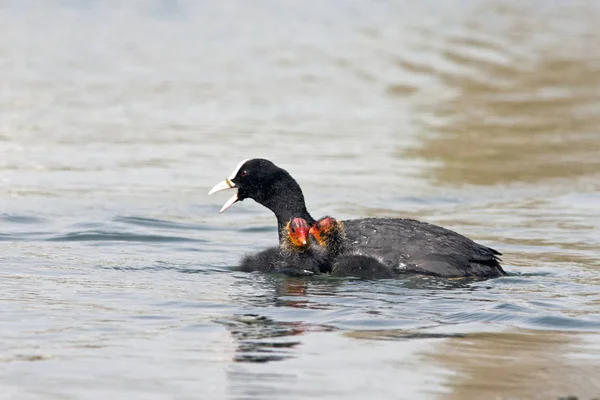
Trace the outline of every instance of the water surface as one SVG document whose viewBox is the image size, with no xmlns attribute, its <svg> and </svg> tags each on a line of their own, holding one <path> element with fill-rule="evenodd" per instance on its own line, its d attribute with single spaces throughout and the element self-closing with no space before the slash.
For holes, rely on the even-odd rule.
<svg viewBox="0 0 600 400">
<path fill-rule="evenodd" d="M 386 398 L 556 398 L 572 395 L 584 399 L 600 396 L 600 214 L 600 46 L 600 7 L 596 1 L 472 1 L 288 2 L 98 1 L 31 1 L 0 1 L 0 374 L 1 398 L 141 398 L 145 399 Z M 312 216 L 331 214 L 343 219 L 370 216 L 412 217 L 448 227 L 502 252 L 508 277 L 487 281 L 417 277 L 377 281 L 326 278 L 298 279 L 231 271 L 242 255 L 275 244 L 277 236 L 273 214 L 248 200 L 219 215 L 227 194 L 206 195 L 242 158 L 267 157 L 286 169 L 301 183 Z"/>
</svg>

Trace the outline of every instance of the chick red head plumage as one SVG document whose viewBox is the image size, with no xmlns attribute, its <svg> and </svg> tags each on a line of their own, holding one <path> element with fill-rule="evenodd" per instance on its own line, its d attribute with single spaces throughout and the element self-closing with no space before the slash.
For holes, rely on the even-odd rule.
<svg viewBox="0 0 600 400">
<path fill-rule="evenodd" d="M 312 235 L 319 245 L 326 247 L 329 239 L 333 234 L 337 233 L 340 228 L 338 221 L 335 218 L 327 216 L 322 218 L 313 224 L 309 231 L 310 235 Z"/>
<path fill-rule="evenodd" d="M 306 247 L 309 242 L 309 233 L 310 227 L 306 221 L 302 218 L 292 218 L 288 223 L 286 227 L 288 239 L 288 241 L 292 247 L 301 249 Z"/>
</svg>

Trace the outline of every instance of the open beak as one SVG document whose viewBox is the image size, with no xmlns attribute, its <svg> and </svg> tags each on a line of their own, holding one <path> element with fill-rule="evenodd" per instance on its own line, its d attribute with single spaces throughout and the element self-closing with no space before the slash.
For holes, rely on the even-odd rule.
<svg viewBox="0 0 600 400">
<path fill-rule="evenodd" d="M 210 195 L 217 192 L 221 191 L 235 188 L 235 184 L 230 179 L 226 179 L 217 184 L 210 190 L 208 194 Z M 219 212 L 220 213 L 224 212 L 239 200 L 236 192 L 222 207 Z"/>
<path fill-rule="evenodd" d="M 240 169 L 249 159 L 245 159 L 240 162 L 236 167 L 230 177 L 221 182 L 217 184 L 210 190 L 208 194 L 210 195 L 217 192 L 224 190 L 232 189 L 236 187 L 235 183 L 232 181 L 236 176 Z M 238 201 L 239 201 L 238 194 L 236 193 L 223 205 L 219 212 L 220 213 L 225 211 Z"/>
</svg>

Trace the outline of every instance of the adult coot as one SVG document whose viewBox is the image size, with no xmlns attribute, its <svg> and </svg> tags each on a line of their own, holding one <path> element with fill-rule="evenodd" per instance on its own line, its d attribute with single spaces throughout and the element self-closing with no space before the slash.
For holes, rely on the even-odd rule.
<svg viewBox="0 0 600 400">
<path fill-rule="evenodd" d="M 406 273 L 418 273 L 446 277 L 463 277 L 467 276 L 490 277 L 498 277 L 506 274 L 500 265 L 498 257 L 500 253 L 495 250 L 477 243 L 453 231 L 434 225 L 410 219 L 398 218 L 363 218 L 343 221 L 348 242 L 353 249 L 381 260 L 390 268 Z M 302 218 L 312 225 L 315 221 L 306 209 L 304 198 L 301 188 L 288 172 L 265 159 L 252 159 L 241 161 L 229 177 L 215 186 L 209 191 L 209 195 L 222 190 L 237 188 L 238 190 L 223 206 L 219 212 L 225 211 L 236 202 L 250 198 L 268 208 L 275 214 L 280 232 L 280 244 L 283 240 L 281 231 L 289 220 L 295 217 Z"/>
<path fill-rule="evenodd" d="M 258 271 L 265 272 L 279 273 L 291 276 L 308 276 L 319 274 L 323 271 L 329 272 L 329 264 L 326 250 L 315 243 L 312 243 L 309 237 L 309 226 L 305 220 L 301 218 L 292 218 L 282 230 L 282 240 L 279 247 L 272 247 L 253 255 L 248 255 L 243 258 L 237 270 L 248 272 Z"/>
<path fill-rule="evenodd" d="M 345 235 L 343 224 L 332 217 L 327 216 L 314 223 L 309 232 L 311 236 L 319 245 L 327 250 L 327 254 L 331 265 L 331 275 L 340 277 L 345 276 L 349 276 L 367 279 L 374 279 L 393 278 L 395 275 L 393 270 L 382 261 L 369 254 L 364 254 L 350 246 Z"/>
</svg>

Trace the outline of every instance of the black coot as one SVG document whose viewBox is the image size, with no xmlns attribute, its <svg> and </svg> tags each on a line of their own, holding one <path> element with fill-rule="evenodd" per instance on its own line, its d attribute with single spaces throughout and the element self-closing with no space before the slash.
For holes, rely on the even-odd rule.
<svg viewBox="0 0 600 400">
<path fill-rule="evenodd" d="M 279 247 L 272 247 L 253 255 L 247 255 L 241 261 L 238 270 L 249 272 L 258 271 L 284 274 L 290 276 L 310 276 L 329 270 L 328 258 L 326 250 L 317 244 L 312 244 L 309 238 L 309 226 L 305 220 L 301 218 L 294 218 L 286 224 L 281 233 L 282 241 Z"/>
<path fill-rule="evenodd" d="M 352 249 L 362 254 L 372 256 L 380 260 L 390 268 L 405 273 L 416 273 L 447 277 L 462 277 L 466 276 L 495 277 L 506 275 L 499 262 L 500 253 L 495 250 L 477 243 L 453 231 L 434 225 L 410 219 L 396 218 L 367 218 L 343 221 L 346 237 Z M 238 192 L 231 197 L 220 210 L 221 213 L 238 201 L 250 198 L 268 208 L 275 214 L 280 231 L 291 218 L 298 217 L 302 218 L 312 225 L 315 221 L 306 209 L 304 198 L 301 188 L 288 172 L 265 159 L 252 159 L 240 162 L 229 178 L 214 186 L 208 194 L 223 190 L 237 188 Z M 280 243 L 284 240 L 280 232 Z"/>
<path fill-rule="evenodd" d="M 393 278 L 395 275 L 392 269 L 387 265 L 373 256 L 361 253 L 350 246 L 344 232 L 343 223 L 336 220 L 332 217 L 327 216 L 314 223 L 309 232 L 312 238 L 321 246 L 326 249 L 331 266 L 331 275 L 341 277 L 351 276 L 366 279 L 378 279 Z"/>
</svg>

